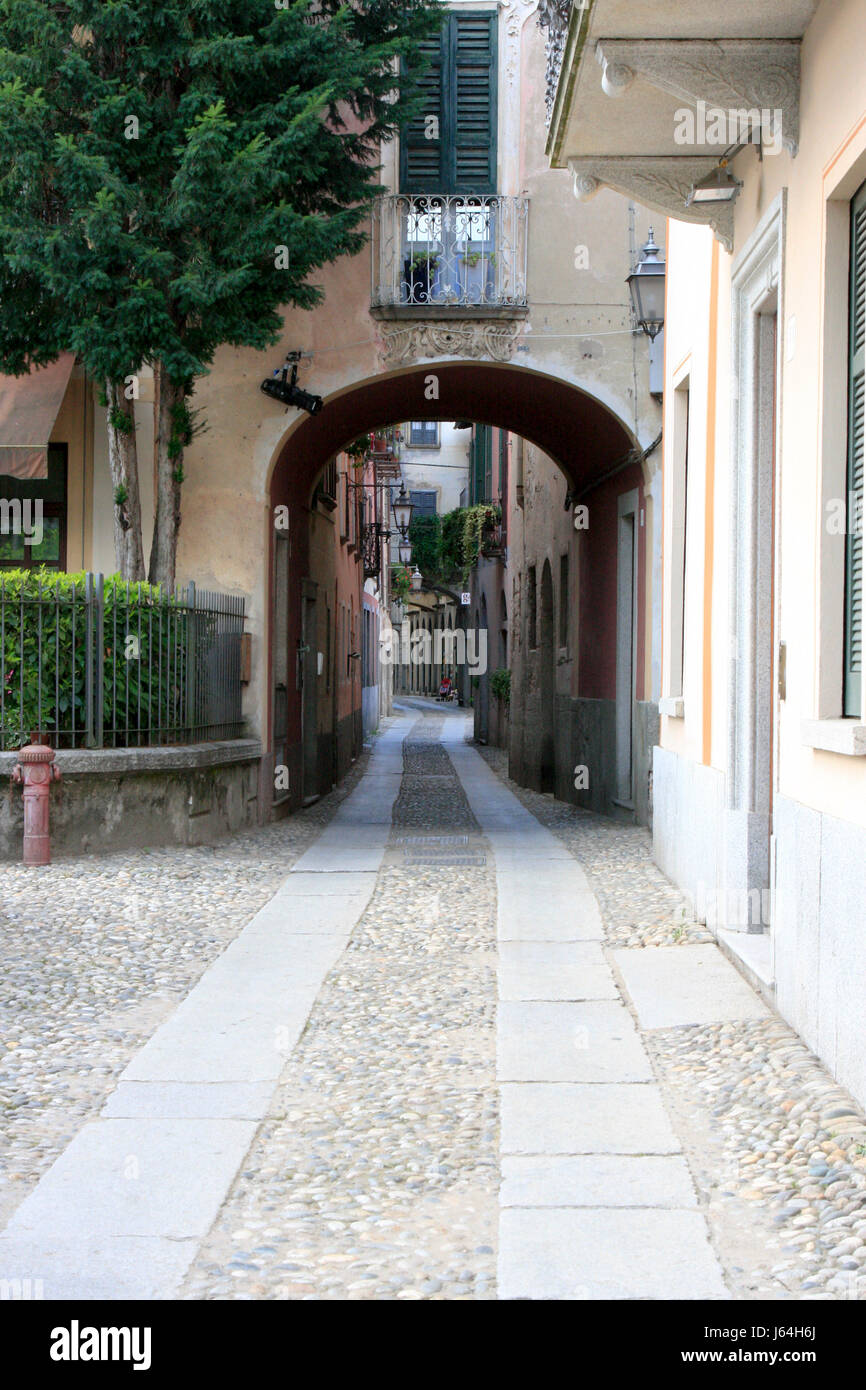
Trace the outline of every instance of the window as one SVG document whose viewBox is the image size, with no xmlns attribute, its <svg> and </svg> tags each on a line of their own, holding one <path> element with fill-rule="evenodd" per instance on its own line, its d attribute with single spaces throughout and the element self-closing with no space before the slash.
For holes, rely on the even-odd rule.
<svg viewBox="0 0 866 1390">
<path fill-rule="evenodd" d="M 409 447 L 439 448 L 439 421 L 422 421 L 420 422 L 411 422 L 409 426 Z"/>
<path fill-rule="evenodd" d="M 489 425 L 475 425 L 473 432 L 471 447 L 471 503 L 475 504 L 490 500 L 492 481 L 492 431 Z"/>
<path fill-rule="evenodd" d="M 422 81 L 424 96 L 422 109 L 404 131 L 401 143 L 401 191 L 412 193 L 495 193 L 496 173 L 496 13 L 451 13 L 446 20 L 440 36 L 424 45 L 431 64 Z"/>
<path fill-rule="evenodd" d="M 846 545 L 844 695 L 843 715 L 860 718 L 862 705 L 863 577 L 863 507 L 866 398 L 866 183 L 858 191 L 851 203 L 849 319 L 847 485 L 848 499 Z"/>
<path fill-rule="evenodd" d="M 526 599 L 527 617 L 528 647 L 534 650 L 537 646 L 537 614 L 536 591 L 536 569 L 534 565 L 528 569 Z"/>
<path fill-rule="evenodd" d="M 562 554 L 560 561 L 560 571 L 559 644 L 560 648 L 567 648 L 569 640 L 569 620 L 570 606 L 569 583 L 569 559 L 568 554 Z"/>
<path fill-rule="evenodd" d="M 433 516 L 437 514 L 437 493 L 433 490 L 414 490 L 409 493 L 414 509 L 412 515 L 413 520 L 420 517 Z"/>
<path fill-rule="evenodd" d="M 502 530 L 503 544 L 506 540 L 506 528 L 508 509 L 508 476 L 509 454 L 509 435 L 507 431 L 499 430 L 499 499 L 502 517 Z"/>
<path fill-rule="evenodd" d="M 0 568 L 37 568 L 41 566 L 62 571 L 66 563 L 67 497 L 67 445 L 48 445 L 48 478 L 22 480 L 0 474 Z"/>
</svg>

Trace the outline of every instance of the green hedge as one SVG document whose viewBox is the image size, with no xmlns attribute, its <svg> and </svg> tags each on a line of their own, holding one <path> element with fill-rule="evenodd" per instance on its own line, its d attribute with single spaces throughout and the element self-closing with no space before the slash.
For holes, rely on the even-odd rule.
<svg viewBox="0 0 866 1390">
<path fill-rule="evenodd" d="M 184 716 L 189 615 L 183 604 L 147 583 L 128 584 L 117 575 L 105 578 L 103 592 L 103 641 L 101 653 L 97 645 L 96 604 L 86 601 L 86 574 L 44 570 L 0 570 L 0 748 L 16 749 L 36 731 L 57 747 L 83 745 L 86 720 L 86 675 L 88 622 L 93 626 L 93 681 L 103 678 L 103 742 L 131 745 L 171 741 L 172 730 L 181 730 Z M 196 624 L 208 623 L 207 616 L 196 614 Z"/>
</svg>

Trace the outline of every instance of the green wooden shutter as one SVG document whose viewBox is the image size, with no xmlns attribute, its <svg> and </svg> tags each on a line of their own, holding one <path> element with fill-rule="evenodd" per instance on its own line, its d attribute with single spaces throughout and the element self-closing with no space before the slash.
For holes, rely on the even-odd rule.
<svg viewBox="0 0 866 1390">
<path fill-rule="evenodd" d="M 454 14 L 451 18 L 451 46 L 449 107 L 453 118 L 449 154 L 453 162 L 449 170 L 450 186 L 446 191 L 469 193 L 491 193 L 496 191 L 496 57 L 497 15 L 488 13 Z"/>
<path fill-rule="evenodd" d="M 402 131 L 400 180 L 402 193 L 491 193 L 496 191 L 496 33 L 497 17 L 495 13 L 450 14 L 443 27 L 441 37 L 427 42 L 423 47 L 430 65 L 422 81 L 424 104 L 417 117 Z M 430 116 L 438 122 L 438 139 L 430 138 Z"/>
<path fill-rule="evenodd" d="M 447 22 L 441 36 L 421 44 L 421 50 L 430 63 L 420 81 L 423 94 L 423 103 L 417 116 L 403 129 L 400 144 L 400 175 L 401 191 L 411 193 L 433 193 L 442 191 L 446 177 L 445 160 L 447 131 L 443 80 L 447 63 L 447 48 L 448 26 Z"/>
<path fill-rule="evenodd" d="M 848 459 L 847 483 L 848 491 L 848 523 L 846 569 L 844 711 L 846 716 L 861 717 L 861 699 L 863 626 L 863 543 L 864 449 L 866 443 L 866 301 L 866 183 L 851 201 L 851 244 Z"/>
</svg>

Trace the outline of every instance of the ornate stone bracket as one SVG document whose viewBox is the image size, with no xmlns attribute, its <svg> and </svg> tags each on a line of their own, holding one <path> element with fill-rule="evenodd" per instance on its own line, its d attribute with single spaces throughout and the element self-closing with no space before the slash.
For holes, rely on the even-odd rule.
<svg viewBox="0 0 866 1390">
<path fill-rule="evenodd" d="M 596 45 L 596 55 L 603 68 L 603 88 L 611 96 L 621 95 L 636 76 L 663 91 L 696 107 L 698 100 L 727 112 L 760 111 L 779 116 L 782 144 L 794 157 L 798 151 L 799 129 L 800 43 L 789 39 L 749 40 L 641 40 L 599 39 Z"/>
<path fill-rule="evenodd" d="M 605 185 L 653 210 L 680 220 L 709 226 L 728 251 L 733 249 L 734 213 L 732 203 L 700 204 L 685 205 L 692 184 L 716 168 L 717 160 L 707 156 L 640 156 L 585 156 L 568 159 L 568 166 L 573 178 L 574 195 L 580 201 L 587 201 Z"/>
<path fill-rule="evenodd" d="M 420 360 L 450 356 L 506 362 L 512 358 L 522 322 L 511 320 L 488 321 L 421 321 L 405 322 L 393 326 L 384 324 L 380 325 L 381 355 L 385 364 L 394 365 Z"/>
</svg>

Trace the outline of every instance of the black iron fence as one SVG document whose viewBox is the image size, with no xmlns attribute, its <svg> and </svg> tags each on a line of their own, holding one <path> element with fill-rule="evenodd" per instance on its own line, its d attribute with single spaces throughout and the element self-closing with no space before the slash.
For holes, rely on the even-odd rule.
<svg viewBox="0 0 866 1390">
<path fill-rule="evenodd" d="M 0 576 L 0 749 L 15 749 L 35 734 L 56 748 L 142 747 L 236 738 L 243 733 L 241 676 L 244 598 L 200 591 L 192 584 L 171 593 L 144 583 L 131 583 L 99 574 L 57 575 L 19 571 Z"/>
</svg>

